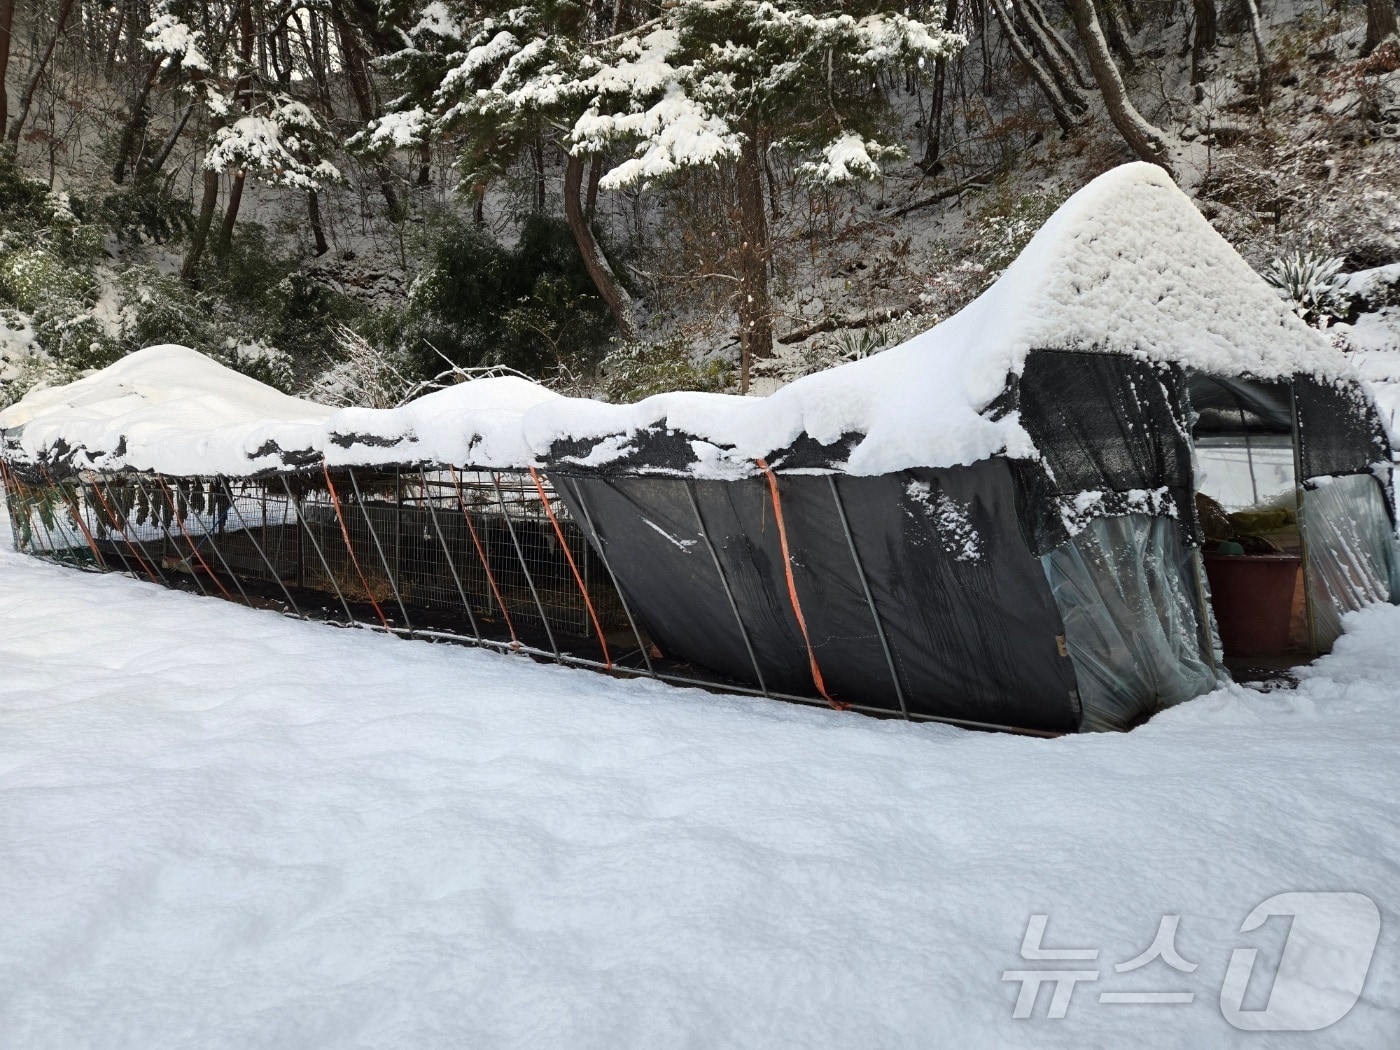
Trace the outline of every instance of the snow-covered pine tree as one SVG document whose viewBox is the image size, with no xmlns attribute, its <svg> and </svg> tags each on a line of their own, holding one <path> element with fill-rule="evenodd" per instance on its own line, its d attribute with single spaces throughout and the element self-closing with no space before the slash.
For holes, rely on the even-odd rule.
<svg viewBox="0 0 1400 1050">
<path fill-rule="evenodd" d="M 251 0 L 236 0 L 227 30 L 213 37 L 192 25 L 182 0 L 158 0 L 144 32 L 143 44 L 153 62 L 146 89 L 163 73 L 176 79 L 189 94 L 190 102 L 154 166 L 158 168 L 196 108 L 202 109 L 208 136 L 204 145 L 202 201 L 182 270 L 183 279 L 192 283 L 208 239 L 217 202 L 221 174 L 231 174 L 227 206 L 218 246 L 220 254 L 226 251 L 238 213 L 243 181 L 250 176 L 271 185 L 310 192 L 341 177 L 337 168 L 325 158 L 332 145 L 329 133 L 308 104 L 294 96 L 290 87 L 260 76 L 251 58 L 254 35 Z M 235 35 L 240 42 L 236 54 L 229 41 Z M 119 173 L 126 163 L 124 157 L 118 164 Z"/>
<path fill-rule="evenodd" d="M 573 158 L 605 157 L 602 189 L 651 185 L 694 166 L 732 166 L 740 250 L 734 274 L 744 388 L 752 359 L 771 354 L 773 334 L 767 279 L 770 248 L 763 188 L 763 153 L 769 149 L 797 162 L 800 174 L 813 183 L 835 184 L 878 176 L 881 159 L 903 151 L 891 134 L 888 99 L 879 81 L 883 72 L 924 68 L 963 45 L 963 38 L 940 28 L 941 8 L 930 8 L 927 22 L 909 18 L 885 0 L 861 0 L 838 7 L 832 0 L 668 0 L 664 5 L 627 9 L 646 20 L 603 36 L 602 26 L 616 27 L 624 9 L 536 0 L 488 16 L 464 0 L 435 0 L 421 7 L 408 47 L 389 64 L 406 89 L 391 113 L 372 127 L 367 140 L 382 147 L 412 145 L 428 134 L 459 135 L 467 149 L 469 178 L 479 175 L 483 158 L 517 156 L 523 138 L 550 128 Z"/>
</svg>

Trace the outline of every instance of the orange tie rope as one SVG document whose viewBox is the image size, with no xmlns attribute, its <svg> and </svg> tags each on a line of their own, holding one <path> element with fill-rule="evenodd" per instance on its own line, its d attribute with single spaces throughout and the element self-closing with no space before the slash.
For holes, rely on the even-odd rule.
<svg viewBox="0 0 1400 1050">
<path fill-rule="evenodd" d="M 12 494 L 22 502 L 28 501 L 29 486 L 21 481 L 17 475 L 10 471 L 5 460 L 0 457 L 0 480 L 4 485 L 8 495 Z M 30 535 L 30 545 L 35 540 L 33 519 L 34 509 L 26 507 L 26 517 Z M 18 548 L 18 541 L 16 537 L 16 543 Z M 12 519 L 17 524 L 17 519 Z"/>
<path fill-rule="evenodd" d="M 327 463 L 323 459 L 323 471 L 328 491 L 330 495 L 347 552 L 366 595 L 385 629 L 389 631 L 390 625 L 380 605 L 373 595 L 355 554 L 338 496 L 330 475 Z"/>
<path fill-rule="evenodd" d="M 555 514 L 552 509 L 547 493 L 535 468 L 528 467 L 530 474 L 575 580 L 585 604 L 603 653 L 606 671 L 612 669 L 612 663 L 607 643 L 597 614 L 586 587 Z"/>
<path fill-rule="evenodd" d="M 205 572 L 214 582 L 225 599 L 232 602 L 234 598 L 225 587 L 201 554 L 198 546 L 185 528 L 184 522 L 162 476 L 157 474 L 155 479 L 171 509 L 172 515 L 191 550 L 193 555 Z"/>
<path fill-rule="evenodd" d="M 509 631 L 512 641 L 512 647 L 517 649 L 521 646 L 505 602 L 490 568 L 486 553 L 475 528 L 461 492 L 461 485 L 455 470 L 449 466 L 449 471 L 453 479 L 457 499 L 470 535 L 483 567 L 491 590 L 496 600 Z"/>
<path fill-rule="evenodd" d="M 0 457 L 0 482 L 6 489 L 7 497 L 12 494 L 23 502 L 24 497 L 20 490 L 18 478 L 9 471 L 6 461 Z M 29 520 L 32 524 L 32 515 Z"/>
<path fill-rule="evenodd" d="M 846 710 L 849 706 L 832 697 L 826 688 L 801 607 L 796 585 L 776 476 L 763 458 L 756 461 L 759 468 L 767 478 L 783 560 L 787 587 L 791 605 L 805 644 L 811 676 L 819 694 L 833 709 Z"/>
<path fill-rule="evenodd" d="M 161 582 L 137 550 L 133 543 L 126 535 L 125 530 L 130 517 L 124 515 L 121 528 L 116 530 L 132 555 L 152 582 Z M 113 509 L 106 499 L 98 485 L 94 481 L 93 490 L 113 524 L 117 524 L 117 517 Z"/>
<path fill-rule="evenodd" d="M 68 494 L 62 485 L 54 480 L 53 475 L 42 465 L 41 469 L 53 487 L 57 489 L 75 523 L 84 536 L 85 540 L 94 556 L 96 564 L 106 570 L 106 562 L 96 545 L 95 540 L 82 518 L 81 511 L 74 496 L 70 502 Z"/>
</svg>

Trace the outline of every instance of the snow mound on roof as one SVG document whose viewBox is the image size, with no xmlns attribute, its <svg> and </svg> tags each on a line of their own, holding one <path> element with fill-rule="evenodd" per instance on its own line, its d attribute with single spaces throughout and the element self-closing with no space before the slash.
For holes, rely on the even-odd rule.
<svg viewBox="0 0 1400 1050">
<path fill-rule="evenodd" d="M 183 346 L 165 345 L 143 349 L 84 379 L 62 387 L 37 391 L 0 413 L 7 454 L 21 461 L 44 461 L 57 453 L 71 455 L 74 467 L 113 471 L 133 468 L 177 475 L 219 474 L 236 477 L 323 458 L 333 466 L 431 463 L 515 468 L 531 462 L 520 419 L 527 410 L 558 395 L 524 379 L 509 377 L 479 379 L 427 395 L 393 410 L 338 409 L 286 395 Z"/>
<path fill-rule="evenodd" d="M 1123 353 L 1212 372 L 1274 378 L 1302 371 L 1332 377 L 1349 374 L 1345 362 L 1319 333 L 1307 327 L 1214 229 L 1160 168 L 1138 162 L 1109 171 L 1078 192 L 1056 212 L 994 286 L 958 314 L 897 348 L 799 380 L 763 399 L 667 393 L 630 406 L 585 405 L 566 401 L 546 405 L 526 417 L 529 438 L 541 454 L 553 434 L 584 441 L 660 424 L 715 444 L 714 472 L 741 471 L 754 460 L 786 447 L 804 433 L 826 444 L 852 433 L 864 435 L 845 465 L 852 474 L 877 474 L 917 466 L 939 467 L 966 464 L 1001 453 L 1016 457 L 1034 456 L 1033 445 L 1014 414 L 995 420 L 983 415 L 1033 349 L 1046 348 Z"/>
<path fill-rule="evenodd" d="M 291 397 L 180 345 L 160 345 L 138 351 L 83 379 L 61 387 L 36 391 L 0 413 L 0 431 L 4 431 L 8 452 L 34 461 L 65 445 L 74 452 L 74 464 L 99 469 L 156 469 L 173 474 L 244 474 L 263 457 L 271 467 L 278 461 L 258 453 L 288 431 L 320 425 L 335 411 L 329 407 Z"/>
<path fill-rule="evenodd" d="M 433 392 L 393 410 L 343 409 L 330 419 L 325 428 L 327 440 L 319 445 L 330 465 L 380 465 L 412 463 L 508 468 L 532 465 L 535 459 L 524 438 L 521 417 L 537 405 L 560 399 L 558 394 L 522 378 L 507 376 L 477 379 Z"/>
<path fill-rule="evenodd" d="M 665 427 L 692 437 L 700 476 L 741 477 L 804 434 L 827 445 L 857 434 L 846 470 L 871 475 L 911 468 L 956 466 L 996 455 L 1030 458 L 1037 452 L 1015 413 L 992 419 L 986 413 L 1034 348 L 1116 352 L 1219 374 L 1278 378 L 1301 372 L 1329 378 L 1351 375 L 1346 359 L 1297 317 L 1219 235 L 1159 168 L 1141 163 L 1122 166 L 1094 180 L 1057 211 L 995 285 L 960 313 L 910 341 L 870 358 L 798 380 L 765 399 L 689 392 L 663 394 L 629 406 L 563 397 L 522 379 L 476 380 L 388 411 L 331 408 L 291 398 L 178 346 L 151 347 L 69 387 L 39 392 L 0 414 L 0 427 L 11 456 L 39 459 L 66 444 L 79 467 L 152 469 L 174 474 L 222 473 L 233 477 L 323 457 L 333 465 L 447 464 L 507 469 L 549 462 L 558 441 L 596 443 L 580 461 L 597 467 L 629 452 L 634 431 Z"/>
</svg>

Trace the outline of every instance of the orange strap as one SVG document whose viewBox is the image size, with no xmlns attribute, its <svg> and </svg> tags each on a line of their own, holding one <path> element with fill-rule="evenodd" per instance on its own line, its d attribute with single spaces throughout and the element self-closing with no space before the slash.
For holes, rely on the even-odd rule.
<svg viewBox="0 0 1400 1050">
<path fill-rule="evenodd" d="M 6 461 L 0 457 L 0 484 L 3 484 L 7 492 L 7 496 L 12 493 L 16 498 L 24 499 L 20 492 L 20 484 L 17 477 L 10 472 Z"/>
<path fill-rule="evenodd" d="M 118 532 L 132 555 L 136 559 L 152 582 L 160 582 L 151 568 L 137 551 L 133 543 L 125 534 L 125 529 L 129 518 L 124 516 L 122 526 Z M 117 523 L 117 516 L 96 483 L 94 481 L 93 490 L 114 525 Z"/>
<path fill-rule="evenodd" d="M 199 548 L 185 528 L 183 520 L 180 516 L 178 509 L 165 484 L 163 476 L 156 475 L 156 480 L 172 511 L 172 517 L 176 522 L 192 553 L 206 573 L 214 582 L 226 600 L 234 601 L 233 597 L 210 567 L 200 552 Z"/>
<path fill-rule="evenodd" d="M 611 670 L 613 666 L 608 648 L 600 622 L 580 572 L 570 550 L 566 539 L 558 522 L 545 489 L 535 468 L 529 467 L 529 472 L 542 501 L 547 515 L 555 531 L 559 543 L 574 577 L 584 601 L 603 653 L 606 670 Z"/>
<path fill-rule="evenodd" d="M 323 471 L 328 491 L 331 497 L 347 552 L 368 599 L 386 630 L 391 627 L 381 607 L 371 592 L 366 578 L 355 555 L 339 499 L 328 469 L 328 465 L 323 459 Z"/>
<path fill-rule="evenodd" d="M 512 646 L 517 649 L 521 646 L 505 602 L 494 578 L 483 546 L 475 529 L 461 492 L 461 486 L 455 469 L 449 466 L 454 484 L 454 489 L 470 535 L 483 567 L 491 590 L 498 604 L 512 639 Z"/>
<path fill-rule="evenodd" d="M 780 499 L 777 478 L 764 459 L 760 458 L 756 461 L 759 468 L 766 476 L 773 505 L 790 601 L 806 647 L 812 679 L 818 693 L 833 709 L 844 710 L 850 706 L 833 698 L 826 688 L 801 607 L 797 591 Z"/>
</svg>

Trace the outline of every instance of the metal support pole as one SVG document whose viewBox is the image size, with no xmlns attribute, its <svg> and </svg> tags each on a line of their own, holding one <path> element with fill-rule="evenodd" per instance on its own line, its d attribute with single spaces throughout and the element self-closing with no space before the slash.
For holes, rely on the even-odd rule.
<svg viewBox="0 0 1400 1050">
<path fill-rule="evenodd" d="M 195 544 L 186 531 L 186 540 L 191 543 L 192 550 L 197 553 L 205 538 L 210 540 L 209 545 L 222 566 L 226 575 L 230 578 L 243 601 L 250 608 L 257 608 L 243 588 L 238 577 L 228 565 L 212 532 L 207 525 L 187 500 L 187 510 L 188 516 L 192 517 L 202 531 L 203 537 L 199 544 Z M 178 519 L 178 504 L 172 504 L 172 512 Z M 219 580 L 215 576 L 215 581 L 230 599 Z M 216 516 L 215 527 L 223 530 Z M 201 558 L 201 563 L 207 566 L 206 562 Z M 214 489 L 211 483 L 211 496 Z M 202 485 L 202 479 L 197 482 Z M 183 532 L 183 523 L 181 527 Z"/>
<path fill-rule="evenodd" d="M 131 478 L 147 501 L 151 509 L 153 520 L 160 523 L 160 527 L 166 541 L 174 552 L 175 557 L 179 558 L 179 547 L 171 535 L 168 527 L 161 521 L 158 506 L 146 489 L 139 474 L 133 474 Z M 190 575 L 200 593 L 207 597 L 210 593 L 194 566 L 190 565 Z M 189 564 L 188 559 L 179 559 Z M 175 512 L 172 506 L 172 518 Z"/>
<path fill-rule="evenodd" d="M 351 624 L 356 623 L 355 619 L 323 552 L 319 543 L 316 539 L 313 530 L 307 526 L 299 499 L 293 495 L 285 475 L 281 475 L 280 480 L 289 499 L 295 504 L 298 520 L 301 525 L 301 532 L 310 542 L 337 597 L 345 611 L 347 622 Z"/>
<path fill-rule="evenodd" d="M 901 712 L 907 720 L 909 714 L 906 699 L 890 646 L 865 573 L 833 475 L 827 474 L 829 487 L 867 605 L 872 615 L 878 637 L 892 680 Z"/>
<path fill-rule="evenodd" d="M 6 468 L 5 476 L 9 479 L 7 483 L 13 487 L 17 499 L 28 504 L 26 508 L 26 520 L 29 527 L 30 539 L 29 547 L 25 552 L 36 557 L 48 557 L 56 561 L 57 549 L 52 532 L 44 521 L 44 516 L 39 504 L 39 498 L 35 493 L 36 487 L 20 479 L 18 475 Z M 18 519 L 13 512 L 14 505 L 11 504 L 11 516 L 12 529 L 18 530 Z M 17 530 L 15 534 L 16 549 L 19 549 L 19 536 Z M 43 531 L 46 540 L 39 537 L 39 530 Z M 0 460 L 1 467 L 4 461 Z"/>
<path fill-rule="evenodd" d="M 163 574 L 160 570 L 158 563 L 151 559 L 149 552 L 139 538 L 133 539 L 128 534 L 138 528 L 132 523 L 130 513 L 124 510 L 122 516 L 121 538 L 142 566 L 151 581 L 169 586 Z M 109 513 L 112 514 L 111 507 L 113 500 L 110 479 L 106 485 L 106 496 L 101 498 Z M 94 490 L 100 493 L 99 482 L 94 478 Z M 140 554 L 135 550 L 140 547 Z"/>
<path fill-rule="evenodd" d="M 402 551 L 404 498 L 401 471 L 396 467 L 395 472 L 395 531 L 393 549 L 393 569 L 392 574 L 394 579 L 400 579 L 402 572 Z"/>
<path fill-rule="evenodd" d="M 302 539 L 305 529 L 304 523 L 302 519 L 300 502 L 292 496 L 284 475 L 279 475 L 287 495 L 288 500 L 283 515 L 283 524 L 286 528 L 286 516 L 289 511 L 295 518 L 295 533 L 296 585 L 300 591 L 306 589 L 306 580 L 304 550 Z"/>
<path fill-rule="evenodd" d="M 482 635 L 458 572 L 434 507 L 433 498 L 425 470 L 420 470 L 419 473 L 423 483 L 424 501 L 434 528 L 442 547 L 448 568 L 460 597 L 473 631 L 478 641 L 482 641 Z"/>
<path fill-rule="evenodd" d="M 373 524 L 371 516 L 365 503 L 353 468 L 347 468 L 357 503 L 365 520 L 373 543 L 385 569 L 391 589 L 401 612 L 409 637 L 412 637 L 413 629 L 402 598 L 394 569 L 390 564 Z"/>
<path fill-rule="evenodd" d="M 111 571 L 99 549 L 91 532 L 83 519 L 81 508 L 77 500 L 76 485 L 71 498 L 61 483 L 54 480 L 52 473 L 45 468 L 41 468 L 49 479 L 51 485 L 57 489 L 59 496 L 92 552 L 96 566 L 103 571 Z"/>
<path fill-rule="evenodd" d="M 1314 598 L 1308 539 L 1304 510 L 1305 490 L 1301 452 L 1301 426 L 1298 414 L 1296 392 L 1291 379 L 1289 385 L 1292 428 L 1292 440 L 1295 471 L 1296 501 L 1296 514 L 1302 563 L 1305 611 L 1311 651 L 1314 656 L 1319 654 L 1316 619 L 1314 611 Z"/>
<path fill-rule="evenodd" d="M 226 478 L 216 479 L 222 485 L 231 507 L 242 525 L 245 533 L 271 574 L 273 579 L 283 592 L 292 611 L 299 618 L 305 618 L 294 600 L 276 568 L 267 556 L 263 546 L 256 539 L 251 528 L 243 516 Z M 263 514 L 265 523 L 265 496 Z"/>
<path fill-rule="evenodd" d="M 546 635 L 556 658 L 560 658 L 560 651 L 527 564 L 523 549 L 518 539 L 507 508 L 500 485 L 498 476 L 495 472 L 491 472 L 492 481 L 506 526 L 516 551 L 529 589 L 539 611 Z"/>
<path fill-rule="evenodd" d="M 765 696 L 770 695 L 748 633 L 717 553 L 706 526 L 693 490 L 693 482 L 686 478 L 684 485 L 699 526 L 699 532 L 711 556 L 726 597 L 733 613 L 761 691 Z"/>
<path fill-rule="evenodd" d="M 20 527 L 18 521 L 17 507 L 20 501 L 18 495 L 14 490 L 14 483 L 4 460 L 0 458 L 0 488 L 4 488 L 5 496 L 5 502 L 11 526 L 12 542 L 16 551 L 21 551 L 20 534 Z M 32 537 L 32 523 L 29 528 Z"/>
<path fill-rule="evenodd" d="M 1197 612 L 1201 620 L 1199 627 L 1200 642 L 1205 650 L 1214 681 L 1219 682 L 1219 668 L 1216 658 L 1213 633 L 1211 627 L 1213 611 L 1206 597 L 1207 581 L 1201 550 L 1197 547 L 1192 549 L 1192 563 L 1196 576 Z"/>
<path fill-rule="evenodd" d="M 604 567 L 622 606 L 624 613 L 637 644 L 648 674 L 655 675 L 647 645 L 641 638 L 637 624 L 620 584 L 612 569 L 605 552 L 603 540 L 592 520 L 591 515 L 577 483 L 570 484 L 571 479 L 560 475 L 550 478 L 558 485 L 572 488 L 573 499 L 583 514 L 584 522 L 592 539 L 592 545 Z"/>
<path fill-rule="evenodd" d="M 106 502 L 96 481 L 96 474 L 92 473 L 93 480 L 82 482 L 75 486 L 75 493 L 81 493 L 81 502 L 91 513 L 93 535 L 112 545 L 111 554 L 120 564 L 120 568 L 115 570 L 139 580 L 141 574 L 132 567 L 131 558 L 122 551 L 121 545 L 125 540 L 117 521 L 117 515 Z M 128 549 L 134 557 L 134 550 L 127 544 Z"/>
<path fill-rule="evenodd" d="M 3 491 L 6 510 L 11 526 L 12 545 L 17 552 L 21 550 L 19 527 L 15 510 L 16 498 L 9 475 L 7 466 L 3 458 L 0 458 L 0 491 Z"/>
</svg>

